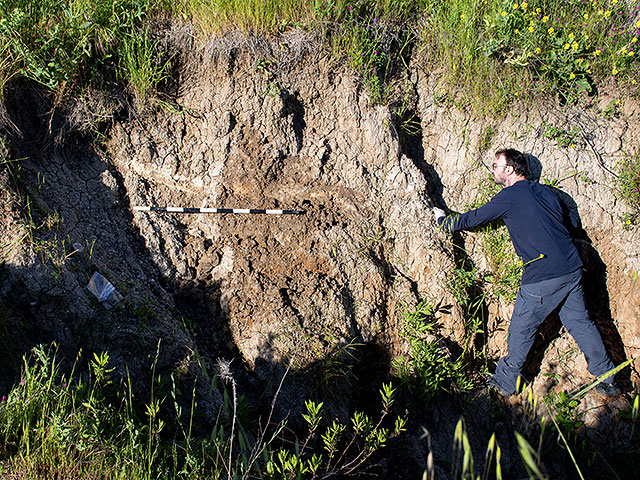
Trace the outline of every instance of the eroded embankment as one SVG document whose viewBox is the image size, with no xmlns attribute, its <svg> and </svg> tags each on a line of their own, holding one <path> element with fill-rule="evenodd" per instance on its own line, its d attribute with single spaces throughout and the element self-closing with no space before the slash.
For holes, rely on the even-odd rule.
<svg viewBox="0 0 640 480">
<path fill-rule="evenodd" d="M 617 363 L 636 354 L 640 344 L 637 317 L 639 298 L 633 272 L 638 272 L 637 228 L 625 232 L 617 219 L 624 207 L 616 200 L 604 162 L 612 163 L 623 147 L 636 141 L 635 112 L 629 111 L 624 118 L 607 120 L 592 111 L 546 107 L 537 112 L 514 112 L 504 120 L 474 120 L 436 101 L 434 81 L 416 58 L 411 67 L 411 87 L 415 95 L 413 136 L 401 130 L 390 107 L 372 105 L 356 78 L 321 54 L 308 52 L 304 60 L 277 75 L 258 68 L 246 52 L 226 52 L 182 44 L 185 72 L 174 100 L 178 113 L 160 107 L 115 121 L 102 150 L 93 148 L 86 138 L 71 135 L 63 144 L 52 144 L 50 104 L 32 87 L 16 86 L 6 111 L 21 133 L 12 136 L 13 157 L 24 157 L 18 179 L 14 170 L 4 170 L 5 239 L 2 299 L 26 324 L 18 351 L 37 341 L 57 339 L 67 351 L 108 349 L 121 372 L 128 366 L 142 383 L 161 340 L 159 368 L 208 385 L 201 365 L 211 366 L 218 356 L 241 357 L 269 395 L 279 386 L 275 380 L 289 361 L 322 384 L 326 359 L 353 341 L 370 346 L 360 368 L 375 364 L 383 377 L 388 371 L 388 356 L 407 352 L 409 346 L 401 337 L 401 304 L 413 307 L 422 299 L 452 307 L 439 315 L 441 334 L 455 353 L 468 341 L 468 310 L 460 307 L 446 284 L 453 269 L 489 268 L 477 233 L 458 238 L 456 248 L 435 226 L 428 207 L 435 202 L 461 212 L 476 199 L 484 173 L 481 162 L 497 148 L 510 145 L 531 154 L 543 179 L 555 180 L 574 202 L 586 230 L 581 247 L 587 261 L 586 290 L 593 314 Z M 546 355 L 530 361 L 538 392 L 575 387 L 590 378 L 571 338 L 551 321 L 540 344 Z M 186 215 L 133 212 L 134 204 L 191 207 L 305 209 L 301 216 Z M 510 301 L 489 297 L 485 298 L 487 342 L 474 347 L 485 351 L 490 363 L 504 353 Z M 84 287 L 96 269 L 108 277 L 125 297 L 120 307 L 106 312 Z M 544 130 L 550 122 L 569 131 L 580 125 L 576 148 L 560 148 Z M 317 386 L 313 381 L 295 384 L 283 401 L 282 412 L 300 409 L 302 399 Z M 589 403 L 593 426 L 607 417 L 609 405 Z M 466 249 L 467 262 L 461 264 L 460 246 Z M 213 396 L 200 402 L 205 409 Z"/>
</svg>

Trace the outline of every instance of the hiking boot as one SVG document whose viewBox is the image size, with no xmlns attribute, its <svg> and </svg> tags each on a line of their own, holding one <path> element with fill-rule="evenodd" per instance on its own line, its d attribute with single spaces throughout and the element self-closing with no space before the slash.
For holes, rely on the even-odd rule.
<svg viewBox="0 0 640 480">
<path fill-rule="evenodd" d="M 500 394 L 505 397 L 510 397 L 515 392 L 510 392 L 505 389 L 496 381 L 494 376 L 490 376 L 487 381 L 487 383 L 488 387 L 496 391 Z"/>
<path fill-rule="evenodd" d="M 615 384 L 611 383 L 603 383 L 601 382 L 594 387 L 595 391 L 599 394 L 608 398 L 613 398 L 619 396 L 621 393 L 619 389 Z"/>
</svg>

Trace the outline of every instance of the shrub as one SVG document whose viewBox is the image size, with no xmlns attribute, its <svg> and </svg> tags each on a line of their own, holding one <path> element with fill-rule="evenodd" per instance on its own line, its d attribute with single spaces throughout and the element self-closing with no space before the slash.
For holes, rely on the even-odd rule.
<svg viewBox="0 0 640 480">
<path fill-rule="evenodd" d="M 470 391 L 474 384 L 465 371 L 464 357 L 451 358 L 443 344 L 435 335 L 437 324 L 434 307 L 425 301 L 421 301 L 414 310 L 404 307 L 403 318 L 402 335 L 409 344 L 409 354 L 395 358 L 392 365 L 398 377 L 412 395 L 420 399 L 429 400 L 439 391 L 454 387 L 461 391 Z"/>
</svg>

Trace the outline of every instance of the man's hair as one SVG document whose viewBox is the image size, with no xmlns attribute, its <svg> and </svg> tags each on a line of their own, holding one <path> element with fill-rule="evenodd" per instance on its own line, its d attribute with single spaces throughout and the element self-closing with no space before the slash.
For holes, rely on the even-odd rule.
<svg viewBox="0 0 640 480">
<path fill-rule="evenodd" d="M 496 159 L 499 156 L 504 155 L 508 165 L 513 167 L 515 173 L 520 176 L 527 177 L 528 175 L 528 163 L 526 157 L 519 151 L 511 148 L 507 148 L 496 151 L 495 155 Z"/>
</svg>

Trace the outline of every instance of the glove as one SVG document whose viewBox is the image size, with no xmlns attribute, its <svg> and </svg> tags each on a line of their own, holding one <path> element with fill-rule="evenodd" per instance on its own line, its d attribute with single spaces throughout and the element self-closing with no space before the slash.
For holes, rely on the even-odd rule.
<svg viewBox="0 0 640 480">
<path fill-rule="evenodd" d="M 446 215 L 445 211 L 437 207 L 432 207 L 432 210 L 436 220 L 438 222 L 440 218 L 444 218 Z"/>
</svg>

